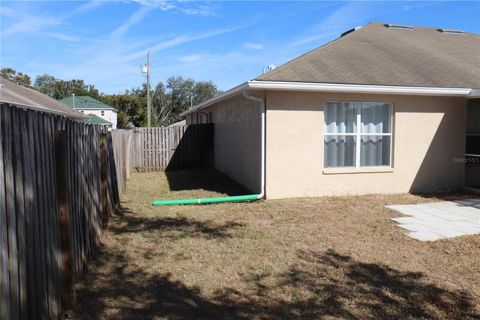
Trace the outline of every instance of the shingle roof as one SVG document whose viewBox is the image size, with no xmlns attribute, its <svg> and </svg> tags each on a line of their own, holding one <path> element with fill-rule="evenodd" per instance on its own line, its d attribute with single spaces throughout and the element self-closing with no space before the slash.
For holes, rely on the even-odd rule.
<svg viewBox="0 0 480 320">
<path fill-rule="evenodd" d="M 75 106 L 74 109 L 79 110 L 79 109 L 83 110 L 90 109 L 102 109 L 117 110 L 112 107 L 97 100 L 89 96 L 75 96 L 74 98 L 71 96 L 60 100 L 60 103 L 61 102 L 71 107 L 73 107 L 73 98 L 75 102 Z"/>
<path fill-rule="evenodd" d="M 89 124 L 108 125 L 112 125 L 110 122 L 94 114 L 88 114 L 87 116 L 88 118 L 84 121 L 87 122 Z"/>
<path fill-rule="evenodd" d="M 35 90 L 18 85 L 0 77 L 0 102 L 22 107 L 38 110 L 61 115 L 74 119 L 83 119 L 84 115 L 76 111 L 62 103 Z"/>
<path fill-rule="evenodd" d="M 460 34 L 446 33 L 434 28 L 416 27 L 412 30 L 388 27 L 381 23 L 371 23 L 365 26 L 282 65 L 275 69 L 256 78 L 255 80 L 301 82 L 400 86 L 465 88 L 480 89 L 480 35 L 466 32 Z"/>
</svg>

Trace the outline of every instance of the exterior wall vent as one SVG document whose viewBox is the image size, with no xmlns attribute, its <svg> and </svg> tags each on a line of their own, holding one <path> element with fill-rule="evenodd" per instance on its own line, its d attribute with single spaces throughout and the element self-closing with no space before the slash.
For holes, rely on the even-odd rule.
<svg viewBox="0 0 480 320">
<path fill-rule="evenodd" d="M 385 24 L 385 27 L 394 29 L 411 30 L 415 30 L 415 28 L 414 27 L 409 25 L 393 24 Z"/>
<path fill-rule="evenodd" d="M 460 35 L 465 34 L 465 31 L 452 29 L 439 29 L 437 30 L 443 33 L 450 34 L 456 34 Z"/>
<path fill-rule="evenodd" d="M 357 30 L 361 28 L 361 26 L 357 26 L 357 27 L 350 29 L 344 32 L 339 36 L 342 37 Z"/>
</svg>

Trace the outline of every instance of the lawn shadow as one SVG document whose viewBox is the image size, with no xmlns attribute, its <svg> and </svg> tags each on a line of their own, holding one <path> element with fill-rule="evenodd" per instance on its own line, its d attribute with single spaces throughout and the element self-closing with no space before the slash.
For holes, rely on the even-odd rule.
<svg viewBox="0 0 480 320">
<path fill-rule="evenodd" d="M 413 193 L 413 195 L 415 195 L 425 199 L 443 201 L 460 201 L 468 199 L 476 199 L 480 198 L 479 194 L 471 192 L 466 191 L 464 192 L 455 192 L 433 193 Z"/>
<path fill-rule="evenodd" d="M 231 221 L 227 221 L 221 225 L 208 220 L 204 221 L 183 217 L 153 217 L 151 218 L 135 215 L 130 209 L 122 207 L 119 211 L 119 215 L 122 223 L 110 225 L 109 232 L 114 234 L 133 233 L 154 233 L 154 237 L 170 238 L 174 239 L 192 237 L 190 238 L 200 237 L 209 239 L 220 238 L 230 238 L 234 237 L 234 232 L 239 229 L 244 228 L 245 224 Z"/>
<path fill-rule="evenodd" d="M 252 194 L 249 190 L 244 187 L 225 175 L 214 169 L 198 169 L 194 170 L 190 170 L 164 171 L 171 191 L 198 190 L 205 190 L 225 194 L 230 196 L 237 195 Z"/>
<path fill-rule="evenodd" d="M 480 315 L 475 313 L 473 297 L 467 293 L 444 289 L 426 281 L 421 273 L 399 271 L 384 265 L 359 262 L 348 256 L 340 254 L 332 250 L 322 253 L 301 250 L 298 254 L 299 261 L 283 273 L 270 275 L 261 274 L 245 277 L 244 281 L 258 289 L 253 292 L 247 293 L 227 287 L 208 297 L 203 294 L 201 288 L 187 286 L 171 273 L 150 275 L 132 267 L 132 262 L 125 258 L 122 253 L 102 255 L 103 265 L 109 265 L 110 272 L 91 275 L 79 292 L 77 313 L 80 319 L 114 318 L 137 319 L 167 318 L 172 319 L 318 319 L 326 317 L 333 317 L 347 319 L 428 318 L 474 319 Z"/>
<path fill-rule="evenodd" d="M 302 314 L 307 318 L 314 318 L 327 315 L 336 317 L 349 318 L 368 318 L 374 319 L 385 318 L 395 319 L 412 317 L 417 318 L 451 318 L 474 319 L 480 315 L 475 313 L 475 304 L 474 297 L 467 292 L 448 290 L 437 286 L 426 279 L 421 272 L 408 272 L 397 270 L 385 265 L 357 261 L 349 256 L 340 254 L 331 249 L 323 253 L 311 251 L 299 251 L 298 256 L 302 262 L 291 267 L 289 271 L 280 276 L 279 286 L 292 286 L 303 290 L 311 294 L 311 298 L 304 301 L 299 306 L 291 305 L 288 312 L 307 310 L 307 314 Z"/>
</svg>

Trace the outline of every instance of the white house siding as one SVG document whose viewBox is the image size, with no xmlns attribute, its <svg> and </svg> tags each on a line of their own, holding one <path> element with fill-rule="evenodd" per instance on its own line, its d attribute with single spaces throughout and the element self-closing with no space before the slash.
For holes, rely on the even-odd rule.
<svg viewBox="0 0 480 320">
<path fill-rule="evenodd" d="M 85 115 L 89 114 L 93 114 L 100 117 L 105 120 L 111 123 L 112 123 L 112 129 L 116 129 L 117 127 L 117 114 L 116 110 L 110 109 L 76 109 L 79 111 L 85 114 Z M 102 115 L 102 111 L 104 111 L 104 115 Z"/>
</svg>

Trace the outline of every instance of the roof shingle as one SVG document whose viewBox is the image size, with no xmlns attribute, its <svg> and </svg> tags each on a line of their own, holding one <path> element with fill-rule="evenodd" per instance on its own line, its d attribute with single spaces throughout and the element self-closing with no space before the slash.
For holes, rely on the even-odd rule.
<svg viewBox="0 0 480 320">
<path fill-rule="evenodd" d="M 371 23 L 363 27 L 284 64 L 275 69 L 256 78 L 255 80 L 347 84 L 428 87 L 463 88 L 480 89 L 480 35 L 468 32 L 457 34 L 444 33 L 437 29 L 416 26 L 413 30 L 390 28 L 381 23 Z"/>
<path fill-rule="evenodd" d="M 4 103 L 37 110 L 62 115 L 74 119 L 83 119 L 84 115 L 76 111 L 64 104 L 44 94 L 35 90 L 18 85 L 0 77 L 0 102 Z"/>
<path fill-rule="evenodd" d="M 80 109 L 102 109 L 117 110 L 112 107 L 97 100 L 89 96 L 77 96 L 73 97 L 71 96 L 60 100 L 60 102 L 61 102 L 71 107 L 75 104 L 74 108 L 77 110 Z"/>
</svg>

